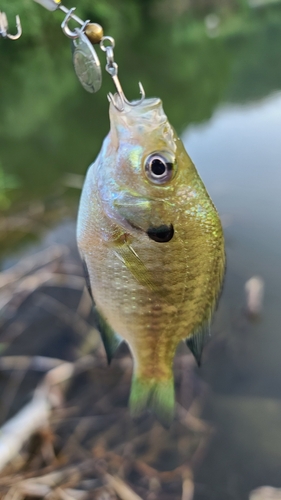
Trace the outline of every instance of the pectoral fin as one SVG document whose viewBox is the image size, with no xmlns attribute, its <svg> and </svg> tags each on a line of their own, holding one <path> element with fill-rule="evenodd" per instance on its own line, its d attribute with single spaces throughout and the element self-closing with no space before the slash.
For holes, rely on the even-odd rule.
<svg viewBox="0 0 281 500">
<path fill-rule="evenodd" d="M 206 336 L 208 336 L 210 332 L 209 326 L 208 326 L 197 332 L 192 335 L 185 340 L 187 346 L 193 354 L 198 365 L 200 367 L 201 363 L 202 354 L 205 343 Z"/>
<path fill-rule="evenodd" d="M 135 251 L 131 245 L 126 243 L 119 246 L 115 249 L 115 253 L 117 257 L 121 260 L 130 271 L 138 283 L 154 291 L 158 291 L 160 289 L 154 281 L 150 272 L 146 267 Z"/>
</svg>

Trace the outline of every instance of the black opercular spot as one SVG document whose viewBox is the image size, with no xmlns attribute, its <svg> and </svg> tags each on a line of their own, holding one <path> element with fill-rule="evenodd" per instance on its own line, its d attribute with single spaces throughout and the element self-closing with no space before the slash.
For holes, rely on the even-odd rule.
<svg viewBox="0 0 281 500">
<path fill-rule="evenodd" d="M 169 242 L 173 237 L 174 233 L 174 229 L 172 223 L 170 226 L 164 225 L 163 225 L 156 227 L 152 227 L 148 229 L 147 234 L 149 238 L 156 242 L 165 243 L 165 242 Z"/>
</svg>

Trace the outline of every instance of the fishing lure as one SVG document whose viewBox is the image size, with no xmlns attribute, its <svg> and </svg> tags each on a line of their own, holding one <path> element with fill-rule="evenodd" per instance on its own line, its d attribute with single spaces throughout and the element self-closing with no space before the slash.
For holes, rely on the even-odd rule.
<svg viewBox="0 0 281 500">
<path fill-rule="evenodd" d="M 17 32 L 14 36 L 8 32 L 8 24 L 7 17 L 5 13 L 0 11 L 0 37 L 4 38 L 8 38 L 12 40 L 16 40 L 19 39 L 22 34 L 22 30 L 20 18 L 17 14 L 16 19 L 16 24 Z"/>
<path fill-rule="evenodd" d="M 200 365 L 205 336 L 209 331 L 210 323 L 221 289 L 225 267 L 224 237 L 219 216 L 188 154 L 164 112 L 161 100 L 157 98 L 147 99 L 140 83 L 141 99 L 130 103 L 126 98 L 118 78 L 118 67 L 114 59 L 114 40 L 110 37 L 101 37 L 100 47 L 106 54 L 106 69 L 113 79 L 117 92 L 108 96 L 110 103 L 110 131 L 95 162 L 89 168 L 82 193 L 78 215 L 77 238 L 80 254 L 84 265 L 88 289 L 93 300 L 99 329 L 109 362 L 122 341 L 126 340 L 134 360 L 134 370 L 129 404 L 133 417 L 150 407 L 164 424 L 169 425 L 174 415 L 174 399 L 173 361 L 178 344 L 184 340 Z M 88 44 L 84 39 L 85 26 L 81 20 L 82 29 L 74 31 L 74 63 L 77 75 L 85 88 L 93 92 L 100 69 L 88 50 Z M 42 4 L 47 0 L 35 0 Z"/>
</svg>

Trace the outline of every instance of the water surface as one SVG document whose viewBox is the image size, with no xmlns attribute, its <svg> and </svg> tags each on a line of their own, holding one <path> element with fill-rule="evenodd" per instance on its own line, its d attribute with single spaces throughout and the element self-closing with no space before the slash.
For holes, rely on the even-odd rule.
<svg viewBox="0 0 281 500">
<path fill-rule="evenodd" d="M 280 140 L 281 120 L 281 93 L 276 93 L 264 99 L 241 106 L 226 105 L 218 109 L 209 121 L 199 126 L 187 128 L 183 135 L 185 145 L 196 164 L 222 217 L 225 227 L 227 258 L 227 271 L 224 291 L 213 329 L 215 345 L 202 371 L 204 380 L 211 384 L 213 393 L 209 401 L 207 416 L 218 424 L 218 432 L 212 446 L 201 477 L 208 482 L 215 498 L 246 498 L 250 489 L 266 484 L 281 486 L 281 375 L 280 364 L 281 342 L 280 328 L 281 316 L 281 236 L 280 225 L 281 203 L 280 191 L 281 171 L 281 144 Z M 259 276 L 264 280 L 265 288 L 264 309 L 259 320 L 251 324 L 245 314 L 245 298 L 244 283 L 253 276 Z"/>
</svg>

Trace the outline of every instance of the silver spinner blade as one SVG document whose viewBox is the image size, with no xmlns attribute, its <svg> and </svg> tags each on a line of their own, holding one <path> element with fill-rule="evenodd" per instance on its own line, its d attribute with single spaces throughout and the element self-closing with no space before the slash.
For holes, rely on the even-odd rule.
<svg viewBox="0 0 281 500">
<path fill-rule="evenodd" d="M 81 31 L 78 38 L 72 41 L 73 59 L 74 68 L 77 76 L 84 89 L 91 93 L 97 92 L 100 89 L 102 81 L 102 75 L 101 71 L 100 62 L 96 53 L 92 45 L 85 34 Z"/>
</svg>

